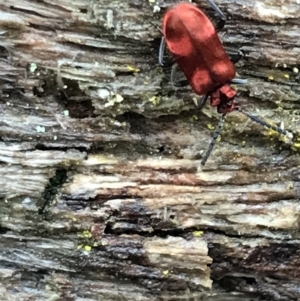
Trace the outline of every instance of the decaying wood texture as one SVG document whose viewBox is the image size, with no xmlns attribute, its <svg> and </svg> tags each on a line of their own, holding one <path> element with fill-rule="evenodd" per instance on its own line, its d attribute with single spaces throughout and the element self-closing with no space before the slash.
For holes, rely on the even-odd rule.
<svg viewBox="0 0 300 301">
<path fill-rule="evenodd" d="M 0 116 L 0 191 L 1 199 L 0 222 L 0 300 L 81 300 L 300 300 L 300 242 L 299 231 L 300 159 L 299 155 L 300 93 L 299 83 L 300 39 L 300 8 L 298 0 L 216 1 L 229 19 L 221 34 L 225 45 L 239 48 L 246 54 L 237 67 L 239 76 L 250 79 L 247 85 L 239 88 L 238 100 L 246 111 L 278 124 L 282 123 L 295 136 L 290 142 L 235 113 L 229 115 L 222 135 L 204 169 L 199 169 L 199 159 L 207 148 L 219 117 L 215 110 L 208 105 L 200 112 L 195 109 L 194 96 L 190 88 L 175 89 L 169 82 L 169 71 L 158 66 L 157 57 L 160 34 L 155 25 L 160 26 L 163 13 L 174 1 L 117 0 L 113 1 L 53 0 L 1 0 L 0 5 L 0 85 L 1 89 Z M 205 1 L 197 1 L 214 18 Z"/>
</svg>

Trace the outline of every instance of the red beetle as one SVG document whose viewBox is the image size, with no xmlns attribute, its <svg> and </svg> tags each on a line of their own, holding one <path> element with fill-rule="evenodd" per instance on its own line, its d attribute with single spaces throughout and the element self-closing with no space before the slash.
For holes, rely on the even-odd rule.
<svg viewBox="0 0 300 301">
<path fill-rule="evenodd" d="M 192 4 L 183 2 L 175 6 L 166 12 L 163 22 L 163 35 L 159 55 L 159 62 L 163 65 L 163 59 L 165 44 L 166 43 L 175 61 L 186 76 L 188 82 L 196 94 L 200 95 L 204 95 L 198 104 L 201 109 L 204 106 L 209 96 L 212 107 L 217 107 L 218 112 L 223 114 L 221 120 L 215 132 L 207 153 L 202 160 L 201 164 L 204 165 L 210 154 L 224 122 L 226 114 L 234 110 L 238 110 L 254 121 L 259 123 L 282 134 L 286 135 L 291 134 L 283 130 L 244 112 L 238 107 L 235 99 L 237 92 L 229 85 L 233 82 L 240 84 L 246 83 L 246 81 L 241 79 L 235 79 L 235 67 L 219 38 L 216 29 L 204 12 Z M 225 20 L 224 15 L 212 0 L 208 0 L 209 4 L 213 7 L 221 19 L 220 27 L 224 26 Z M 172 71 L 172 79 L 174 72 L 174 68 Z"/>
</svg>

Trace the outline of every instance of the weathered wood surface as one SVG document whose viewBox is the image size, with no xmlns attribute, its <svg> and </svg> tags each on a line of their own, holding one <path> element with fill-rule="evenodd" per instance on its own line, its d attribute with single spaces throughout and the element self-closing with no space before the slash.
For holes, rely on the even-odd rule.
<svg viewBox="0 0 300 301">
<path fill-rule="evenodd" d="M 230 114 L 220 140 L 203 170 L 199 169 L 199 160 L 209 144 L 213 126 L 218 122 L 219 115 L 207 105 L 202 112 L 196 111 L 191 88 L 174 89 L 169 82 L 169 72 L 157 65 L 159 31 L 150 22 L 160 26 L 164 10 L 175 1 L 92 1 L 50 0 L 46 1 L 2 0 L 0 4 L 0 94 L 0 168 L 1 220 L 0 249 L 0 300 L 257 300 L 300 300 L 300 265 L 299 208 L 300 183 L 299 130 L 300 6 L 297 0 L 274 1 L 216 1 L 228 17 L 224 42 L 227 46 L 238 47 L 244 51 L 245 57 L 238 65 L 238 74 L 250 82 L 239 90 L 239 101 L 247 111 L 279 124 L 281 120 L 294 137 L 292 141 L 286 141 L 237 113 Z"/>
</svg>

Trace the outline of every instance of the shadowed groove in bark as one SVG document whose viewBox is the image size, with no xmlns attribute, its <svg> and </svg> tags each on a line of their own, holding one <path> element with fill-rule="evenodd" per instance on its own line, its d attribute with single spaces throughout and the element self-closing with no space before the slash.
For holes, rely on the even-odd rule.
<svg viewBox="0 0 300 301">
<path fill-rule="evenodd" d="M 45 209 L 49 206 L 51 206 L 51 201 L 52 203 L 57 196 L 58 198 L 58 193 L 63 185 L 67 179 L 67 170 L 65 169 L 58 169 L 53 177 L 49 179 L 49 182 L 44 191 L 42 194 L 42 201 L 44 202 L 40 207 L 38 211 L 39 214 L 43 214 L 45 213 Z"/>
</svg>

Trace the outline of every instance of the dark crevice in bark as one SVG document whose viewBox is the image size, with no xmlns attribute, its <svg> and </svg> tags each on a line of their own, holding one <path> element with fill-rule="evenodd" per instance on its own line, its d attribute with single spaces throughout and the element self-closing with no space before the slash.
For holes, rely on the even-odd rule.
<svg viewBox="0 0 300 301">
<path fill-rule="evenodd" d="M 67 178 L 67 170 L 65 169 L 57 169 L 54 176 L 50 179 L 48 185 L 46 186 L 44 191 L 42 195 L 42 203 L 38 211 L 39 214 L 47 215 L 47 207 L 51 206 L 51 204 L 57 196 L 62 185 L 66 182 Z"/>
</svg>

